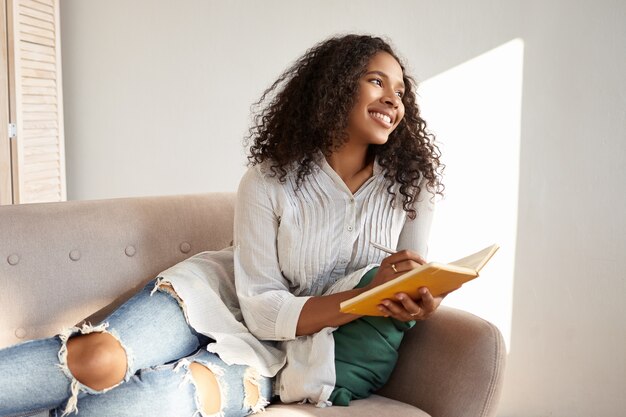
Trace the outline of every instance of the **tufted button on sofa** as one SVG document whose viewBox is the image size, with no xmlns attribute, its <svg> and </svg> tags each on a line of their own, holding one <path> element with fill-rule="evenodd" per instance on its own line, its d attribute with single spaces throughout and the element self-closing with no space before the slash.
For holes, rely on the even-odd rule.
<svg viewBox="0 0 626 417">
<path fill-rule="evenodd" d="M 164 269 L 198 252 L 224 248 L 232 242 L 234 193 L 210 193 L 206 194 L 21 205 L 0 207 L 0 348 L 30 339 L 51 336 L 93 314 L 90 320 L 95 322 Z M 267 408 L 266 416 L 376 416 L 495 417 L 501 390 L 505 352 L 501 334 L 492 324 L 463 311 L 442 307 L 428 321 L 418 323 L 405 337 L 399 353 L 399 362 L 389 382 L 378 394 L 364 400 L 353 401 L 349 407 L 316 408 L 310 405 L 290 404 L 273 404 Z"/>
</svg>

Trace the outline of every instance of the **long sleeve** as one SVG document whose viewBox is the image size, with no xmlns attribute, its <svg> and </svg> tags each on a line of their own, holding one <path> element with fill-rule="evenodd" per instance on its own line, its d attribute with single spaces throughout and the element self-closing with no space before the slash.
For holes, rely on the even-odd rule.
<svg viewBox="0 0 626 417">
<path fill-rule="evenodd" d="M 428 240 L 433 219 L 434 211 L 434 195 L 426 189 L 425 183 L 423 180 L 420 186 L 422 191 L 418 197 L 415 207 L 417 214 L 416 218 L 412 220 L 407 218 L 400 235 L 398 243 L 397 250 L 409 249 L 418 253 L 423 257 L 426 258 L 428 254 Z"/>
<path fill-rule="evenodd" d="M 290 285 L 283 275 L 279 265 L 277 249 L 277 237 L 279 220 L 275 212 L 262 174 L 256 166 L 248 170 L 240 182 L 237 197 L 234 234 L 235 240 L 234 264 L 237 293 L 246 325 L 255 336 L 262 340 L 289 340 L 295 338 L 298 319 L 303 306 L 309 297 L 297 297 L 290 293 Z"/>
</svg>

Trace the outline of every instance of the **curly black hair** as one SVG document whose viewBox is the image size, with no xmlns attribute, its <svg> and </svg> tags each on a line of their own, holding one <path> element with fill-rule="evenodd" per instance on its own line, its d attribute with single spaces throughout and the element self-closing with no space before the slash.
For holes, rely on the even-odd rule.
<svg viewBox="0 0 626 417">
<path fill-rule="evenodd" d="M 253 106 L 254 121 L 245 143 L 253 142 L 249 148 L 249 165 L 255 165 L 268 160 L 272 174 L 284 182 L 288 172 L 296 167 L 298 187 L 312 171 L 312 165 L 320 151 L 328 156 L 348 140 L 346 131 L 348 116 L 357 98 L 359 81 L 364 75 L 370 59 L 377 53 L 383 51 L 393 56 L 402 68 L 405 91 L 402 101 L 405 107 L 405 116 L 384 145 L 370 145 L 369 152 L 378 157 L 378 162 L 385 171 L 385 177 L 389 182 L 388 191 L 392 196 L 392 204 L 396 197 L 395 186 L 403 197 L 403 208 L 411 218 L 416 218 L 415 201 L 421 190 L 419 183 L 423 178 L 426 182 L 426 187 L 433 195 L 442 193 L 441 173 L 444 167 L 440 160 L 440 152 L 434 141 L 434 136 L 426 130 L 426 122 L 421 118 L 415 95 L 416 84 L 412 77 L 407 75 L 404 66 L 389 44 L 379 37 L 352 34 L 330 38 L 312 47 L 276 80 Z"/>
</svg>

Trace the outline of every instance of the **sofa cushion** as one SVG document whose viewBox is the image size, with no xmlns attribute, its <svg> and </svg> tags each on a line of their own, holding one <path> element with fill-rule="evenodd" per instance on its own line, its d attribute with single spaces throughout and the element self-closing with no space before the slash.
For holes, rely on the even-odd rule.
<svg viewBox="0 0 626 417">
<path fill-rule="evenodd" d="M 405 332 L 415 325 L 415 321 L 403 322 L 390 318 L 383 317 L 365 316 L 341 326 L 333 333 L 335 344 L 335 360 L 336 380 L 335 387 L 329 399 L 334 405 L 347 406 L 351 400 L 367 398 L 386 383 L 396 364 L 398 356 L 397 352 Z M 377 267 L 372 269 L 363 276 L 356 288 L 362 288 L 370 283 L 378 271 Z"/>
<path fill-rule="evenodd" d="M 311 404 L 273 404 L 266 408 L 266 412 L 262 414 L 265 417 L 307 417 L 312 416 L 335 417 L 351 416 L 368 417 L 393 416 L 414 417 L 430 417 L 430 415 L 411 405 L 377 395 L 373 395 L 366 399 L 351 401 L 349 407 L 335 406 L 324 408 L 318 408 Z"/>
</svg>

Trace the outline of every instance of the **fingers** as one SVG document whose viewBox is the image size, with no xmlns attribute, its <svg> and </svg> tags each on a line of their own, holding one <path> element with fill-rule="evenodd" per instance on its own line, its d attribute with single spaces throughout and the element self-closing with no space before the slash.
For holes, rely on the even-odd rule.
<svg viewBox="0 0 626 417">
<path fill-rule="evenodd" d="M 419 291 L 421 298 L 417 301 L 410 298 L 406 293 L 398 293 L 395 300 L 384 299 L 379 307 L 382 313 L 387 317 L 392 317 L 400 321 L 421 320 L 426 319 L 433 314 L 440 304 L 442 299 L 433 297 L 427 288 L 423 287 Z"/>
<path fill-rule="evenodd" d="M 383 268 L 388 268 L 395 274 L 403 273 L 411 270 L 427 262 L 420 255 L 415 252 L 404 250 L 391 255 L 384 259 L 380 266 Z"/>
<path fill-rule="evenodd" d="M 394 262 L 387 265 L 387 267 L 391 269 L 395 274 L 398 274 L 410 271 L 416 268 L 422 264 L 412 260 L 405 260 L 407 261 Z"/>
<path fill-rule="evenodd" d="M 431 313 L 436 309 L 438 305 L 436 305 L 435 300 L 435 299 L 427 288 L 423 287 L 425 288 L 420 288 L 419 292 L 421 297 L 420 301 L 420 305 L 421 303 L 423 309 Z"/>
<path fill-rule="evenodd" d="M 385 309 L 380 309 L 386 316 L 394 318 L 401 321 L 408 321 L 416 319 L 421 313 L 421 309 L 419 305 L 408 297 L 406 294 L 398 294 L 395 301 L 386 299 L 381 302 Z M 415 317 L 411 315 L 415 313 Z"/>
<path fill-rule="evenodd" d="M 406 250 L 403 250 L 389 256 L 382 261 L 374 279 L 365 288 L 370 289 L 396 278 L 401 274 L 402 274 L 416 268 L 420 265 L 425 263 L 425 261 L 418 253 Z"/>
<path fill-rule="evenodd" d="M 426 263 L 425 259 L 422 256 L 415 252 L 407 250 L 402 250 L 385 258 L 382 263 L 385 264 L 390 264 L 394 263 L 396 264 L 400 263 L 404 261 L 411 261 L 415 262 L 420 265 Z"/>
</svg>

